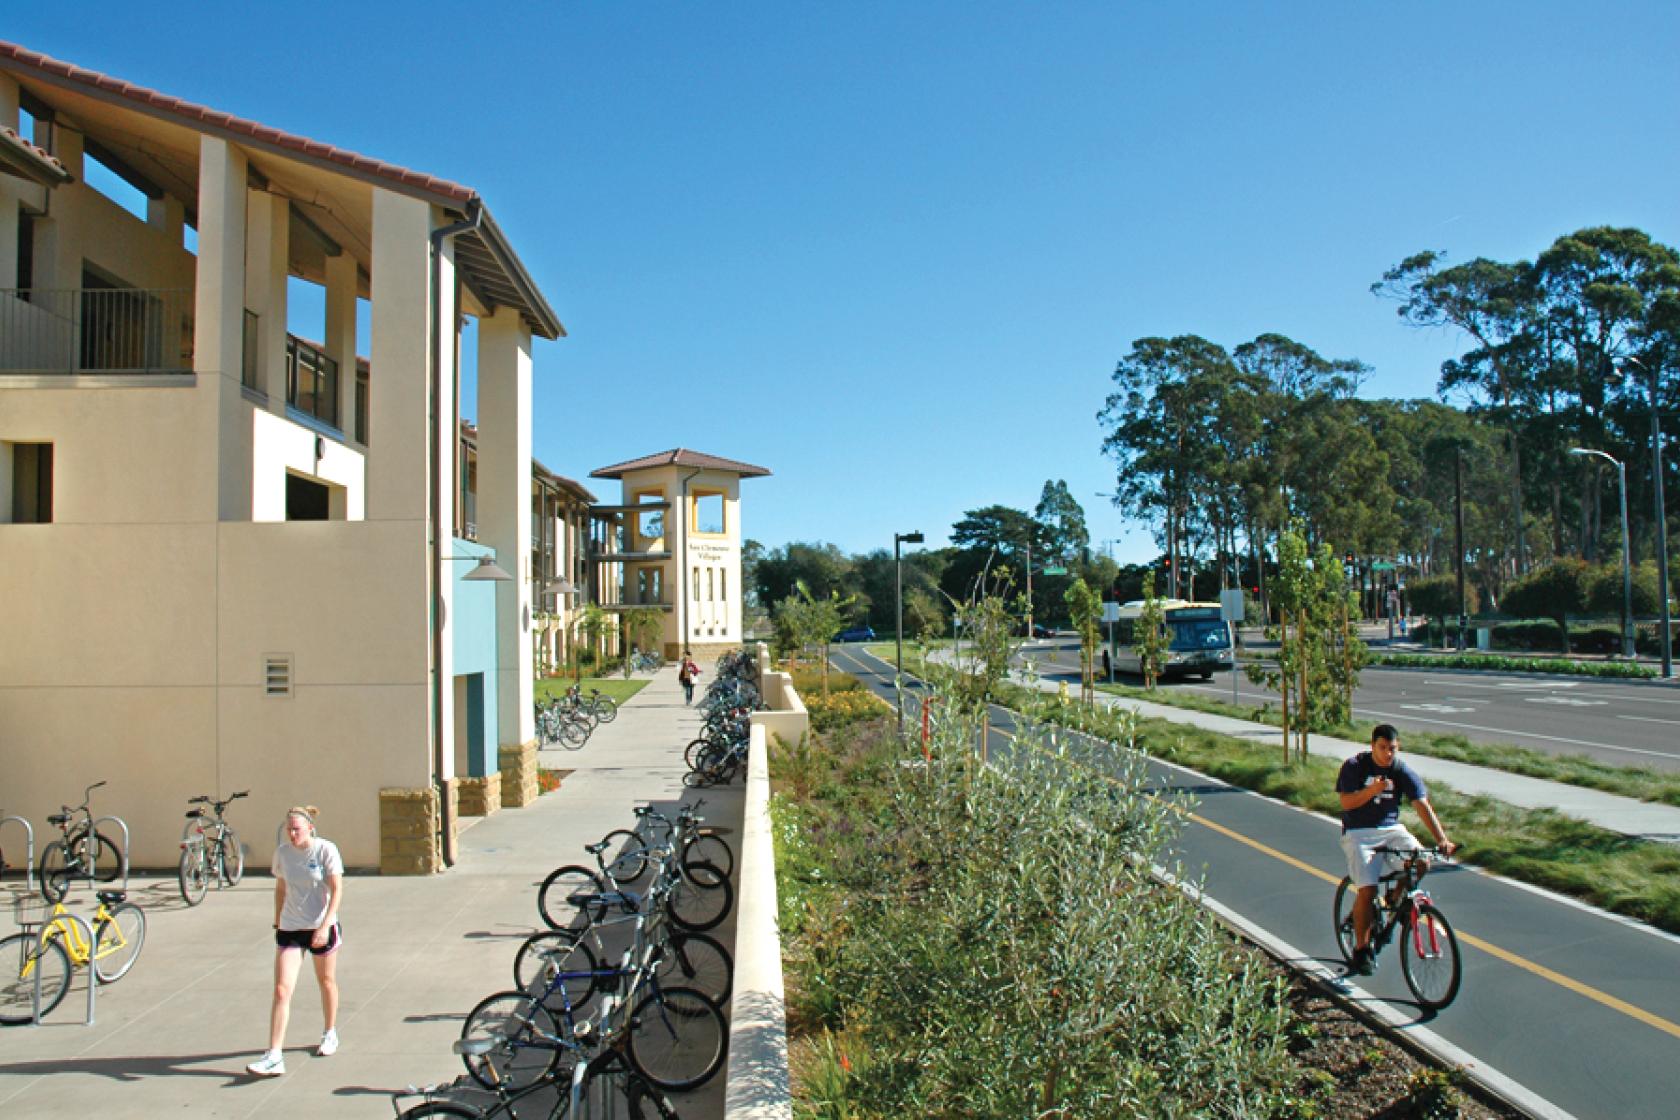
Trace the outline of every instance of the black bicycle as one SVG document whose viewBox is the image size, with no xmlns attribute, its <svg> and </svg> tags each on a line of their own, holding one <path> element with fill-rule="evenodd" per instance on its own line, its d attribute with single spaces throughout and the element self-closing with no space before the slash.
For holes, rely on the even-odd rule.
<svg viewBox="0 0 1680 1120">
<path fill-rule="evenodd" d="M 77 807 L 61 806 L 61 813 L 49 816 L 47 822 L 59 828 L 62 837 L 47 845 L 40 856 L 38 870 L 43 898 L 50 903 L 62 902 L 75 878 L 84 878 L 91 882 L 113 882 L 122 875 L 123 852 L 119 846 L 104 834 L 96 832 L 89 806 L 92 791 L 108 784 L 101 780 L 85 788 L 83 803 Z M 71 823 L 78 812 L 82 817 Z"/>
<path fill-rule="evenodd" d="M 1452 1003 L 1460 988 L 1462 968 L 1460 953 L 1452 927 L 1428 893 L 1418 884 L 1433 864 L 1449 861 L 1438 849 L 1377 849 L 1386 857 L 1393 857 L 1399 867 L 1381 877 L 1376 897 L 1373 928 L 1369 949 L 1374 959 L 1400 931 L 1401 972 L 1409 989 L 1424 1008 L 1435 1012 Z M 1345 876 L 1336 890 L 1334 902 L 1335 933 L 1339 949 L 1351 968 L 1356 950 L 1353 908 L 1357 890 Z"/>
<path fill-rule="evenodd" d="M 235 800 L 247 797 L 249 791 L 239 791 L 224 800 L 205 795 L 189 798 L 188 805 L 210 806 L 209 810 L 194 808 L 187 811 L 178 871 L 179 891 L 189 907 L 202 901 L 212 880 L 220 887 L 236 885 L 242 877 L 244 862 L 243 850 L 236 833 L 224 818 L 225 809 Z"/>
</svg>

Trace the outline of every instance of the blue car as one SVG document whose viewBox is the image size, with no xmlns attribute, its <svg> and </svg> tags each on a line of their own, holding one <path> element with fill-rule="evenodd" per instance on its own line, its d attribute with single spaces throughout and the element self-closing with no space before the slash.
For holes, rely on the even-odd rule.
<svg viewBox="0 0 1680 1120">
<path fill-rule="evenodd" d="M 867 626 L 853 627 L 838 632 L 832 640 L 839 643 L 865 641 L 875 641 L 876 635 L 872 628 Z"/>
</svg>

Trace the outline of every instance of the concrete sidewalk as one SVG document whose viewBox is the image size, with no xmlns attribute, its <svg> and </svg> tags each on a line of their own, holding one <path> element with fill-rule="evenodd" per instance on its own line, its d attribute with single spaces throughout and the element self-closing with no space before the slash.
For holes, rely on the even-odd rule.
<svg viewBox="0 0 1680 1120">
<path fill-rule="evenodd" d="M 1642 801 L 1572 785 L 1406 752 L 1405 759 L 1427 782 L 1439 782 L 1465 794 L 1482 796 L 1531 810 L 1549 808 L 1613 832 L 1659 842 L 1680 843 L 1680 807 Z M 1099 693 L 1100 701 L 1110 706 L 1129 709 L 1143 716 L 1186 724 L 1282 750 L 1282 730 L 1270 725 L 1139 700 Z M 1314 734 L 1308 736 L 1308 749 L 1312 754 L 1341 761 L 1370 745 Z M 1036 677 L 1023 681 L 1017 676 L 1016 681 L 1049 693 L 1060 692 L 1064 679 Z"/>
<path fill-rule="evenodd" d="M 184 1112 L 195 1117 L 391 1116 L 388 1094 L 412 1084 L 449 1081 L 463 1072 L 451 1049 L 467 1012 L 486 995 L 513 987 L 512 960 L 524 937 L 538 929 L 536 890 L 544 876 L 559 864 L 592 862 L 582 848 L 614 828 L 633 826 L 633 804 L 684 800 L 682 750 L 700 724 L 697 712 L 684 706 L 673 668 L 662 670 L 578 751 L 543 750 L 542 767 L 573 770 L 558 791 L 479 821 L 461 835 L 459 863 L 444 875 L 424 878 L 350 876 L 341 913 L 346 939 L 339 965 L 341 1051 L 330 1059 L 313 1056 L 322 1029 L 318 990 L 307 968 L 295 994 L 286 1045 L 287 1075 L 263 1081 L 243 1072 L 266 1044 L 274 952 L 271 932 L 273 883 L 266 873 L 277 823 L 231 816 L 247 842 L 249 874 L 237 888 L 211 893 L 196 909 L 183 906 L 173 877 L 135 877 L 130 893 L 148 912 L 148 939 L 133 970 L 117 984 L 99 988 L 96 1026 L 81 1026 L 85 997 L 82 976 L 42 1027 L 0 1029 L 0 1117 L 17 1118 L 94 1114 L 137 1118 Z M 738 848 L 742 792 L 739 788 L 706 790 L 703 815 Z M 676 1098 L 686 1120 L 720 1117 L 724 1076 L 695 1093 Z M 11 932 L 10 890 L 0 891 L 0 934 Z M 68 900 L 74 911 L 91 914 L 93 899 L 80 888 Z M 727 945 L 733 943 L 733 918 L 712 933 Z M 333 821 L 321 821 L 322 835 L 332 838 Z"/>
</svg>

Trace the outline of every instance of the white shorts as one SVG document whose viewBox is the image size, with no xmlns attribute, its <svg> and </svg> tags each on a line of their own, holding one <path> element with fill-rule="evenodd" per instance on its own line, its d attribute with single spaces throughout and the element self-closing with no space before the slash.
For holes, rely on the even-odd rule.
<svg viewBox="0 0 1680 1120">
<path fill-rule="evenodd" d="M 1422 847 L 1403 825 L 1396 824 L 1389 826 L 1349 830 L 1341 834 L 1341 844 L 1347 859 L 1348 876 L 1355 886 L 1374 887 L 1378 884 L 1387 860 L 1393 858 L 1375 849 L 1416 850 Z"/>
</svg>

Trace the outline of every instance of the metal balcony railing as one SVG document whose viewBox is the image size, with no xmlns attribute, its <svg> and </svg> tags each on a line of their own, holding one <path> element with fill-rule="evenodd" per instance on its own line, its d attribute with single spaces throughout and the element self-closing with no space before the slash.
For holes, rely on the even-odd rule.
<svg viewBox="0 0 1680 1120">
<path fill-rule="evenodd" d="M 68 375 L 94 373 L 144 374 L 186 372 L 192 370 L 192 289 L 79 288 L 73 289 L 0 289 L 0 373 Z"/>
</svg>

